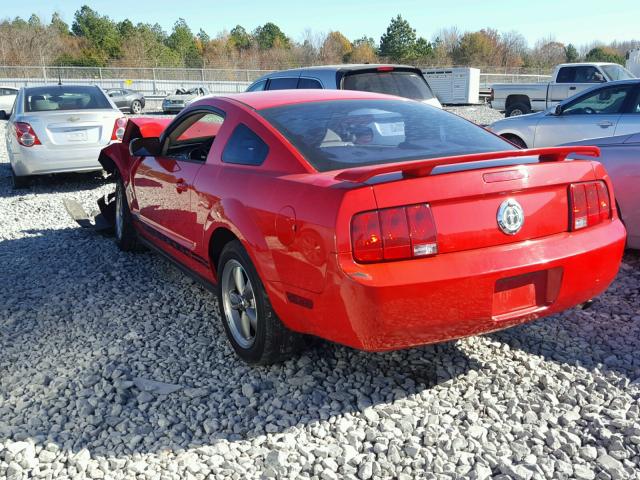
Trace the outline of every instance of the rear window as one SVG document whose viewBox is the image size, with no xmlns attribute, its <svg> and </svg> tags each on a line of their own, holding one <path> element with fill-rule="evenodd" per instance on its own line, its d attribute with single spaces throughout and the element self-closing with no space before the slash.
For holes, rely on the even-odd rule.
<svg viewBox="0 0 640 480">
<path fill-rule="evenodd" d="M 54 86 L 30 88 L 25 90 L 25 112 L 57 111 L 72 110 L 112 109 L 111 105 L 106 97 L 98 87 L 92 86 L 81 86 L 63 85 L 61 86 Z"/>
<path fill-rule="evenodd" d="M 434 97 L 433 93 L 422 76 L 416 72 L 400 71 L 382 72 L 376 71 L 374 72 L 350 73 L 345 76 L 343 80 L 343 89 L 348 90 L 355 90 L 388 94 L 418 100 L 428 100 Z"/>
<path fill-rule="evenodd" d="M 304 104 L 294 104 L 262 110 L 259 112 L 286 137 L 317 171 L 321 171 L 455 155 L 495 151 L 516 150 L 514 146 L 466 120 L 441 110 L 421 103 L 399 100 L 339 100 Z"/>
</svg>

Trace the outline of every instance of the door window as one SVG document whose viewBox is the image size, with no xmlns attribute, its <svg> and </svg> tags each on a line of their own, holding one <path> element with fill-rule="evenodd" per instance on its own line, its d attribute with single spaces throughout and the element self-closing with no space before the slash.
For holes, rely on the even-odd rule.
<svg viewBox="0 0 640 480">
<path fill-rule="evenodd" d="M 318 80 L 309 78 L 300 78 L 298 84 L 297 88 L 300 89 L 322 89 L 322 85 L 321 84 Z"/>
<path fill-rule="evenodd" d="M 297 89 L 298 77 L 293 78 L 289 77 L 287 78 L 277 78 L 271 79 L 269 83 L 268 90 Z"/>
<path fill-rule="evenodd" d="M 224 120 L 223 114 L 209 111 L 200 111 L 186 117 L 171 132 L 166 141 L 166 156 L 179 160 L 183 160 L 205 162 L 217 134 Z"/>
<path fill-rule="evenodd" d="M 640 88 L 638 88 L 635 93 L 635 99 L 631 102 L 630 106 L 629 113 L 636 114 L 640 114 Z"/>
<path fill-rule="evenodd" d="M 589 93 L 568 104 L 563 110 L 563 115 L 592 114 L 620 114 L 626 98 L 631 88 L 630 86 L 620 86 L 601 89 Z"/>
</svg>

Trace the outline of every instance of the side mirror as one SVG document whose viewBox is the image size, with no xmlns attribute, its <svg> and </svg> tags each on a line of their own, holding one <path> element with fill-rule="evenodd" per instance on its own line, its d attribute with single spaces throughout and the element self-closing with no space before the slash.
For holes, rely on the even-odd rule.
<svg viewBox="0 0 640 480">
<path fill-rule="evenodd" d="M 561 116 L 563 112 L 563 107 L 561 104 L 557 104 L 554 111 L 554 115 L 559 116 Z"/>
<path fill-rule="evenodd" d="M 138 156 L 142 157 L 151 156 L 157 156 L 161 154 L 161 146 L 160 141 L 158 137 L 149 137 L 145 138 L 137 138 L 133 140 L 129 144 L 129 152 L 131 156 Z"/>
</svg>

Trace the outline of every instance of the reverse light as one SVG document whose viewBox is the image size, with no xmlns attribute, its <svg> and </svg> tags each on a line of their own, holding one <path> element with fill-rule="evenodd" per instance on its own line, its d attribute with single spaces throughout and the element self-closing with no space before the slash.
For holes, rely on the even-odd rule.
<svg viewBox="0 0 640 480">
<path fill-rule="evenodd" d="M 23 146 L 27 147 L 31 147 L 35 145 L 40 145 L 41 143 L 38 138 L 32 127 L 29 123 L 25 122 L 15 122 L 14 127 L 18 143 Z"/>
<path fill-rule="evenodd" d="M 111 140 L 121 141 L 124 136 L 125 129 L 127 124 L 127 117 L 122 117 L 117 119 L 116 119 L 112 133 Z"/>
<path fill-rule="evenodd" d="M 595 181 L 571 184 L 569 188 L 570 196 L 570 229 L 574 231 L 584 228 L 596 225 L 612 217 L 608 188 L 603 181 Z"/>
<path fill-rule="evenodd" d="M 414 258 L 434 255 L 438 253 L 436 228 L 431 209 L 427 203 L 415 205 L 390 208 L 356 214 L 353 218 L 351 229 L 353 255 L 356 262 L 367 263 Z"/>
</svg>

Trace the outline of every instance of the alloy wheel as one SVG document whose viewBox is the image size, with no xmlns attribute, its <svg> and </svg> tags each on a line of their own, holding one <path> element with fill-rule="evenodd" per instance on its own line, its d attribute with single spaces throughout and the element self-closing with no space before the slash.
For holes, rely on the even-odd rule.
<svg viewBox="0 0 640 480">
<path fill-rule="evenodd" d="M 247 273 L 241 263 L 231 258 L 224 266 L 221 285 L 224 315 L 233 339 L 241 348 L 248 349 L 254 344 L 257 330 L 258 318 L 255 295 L 253 287 Z"/>
</svg>

